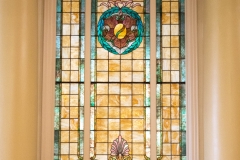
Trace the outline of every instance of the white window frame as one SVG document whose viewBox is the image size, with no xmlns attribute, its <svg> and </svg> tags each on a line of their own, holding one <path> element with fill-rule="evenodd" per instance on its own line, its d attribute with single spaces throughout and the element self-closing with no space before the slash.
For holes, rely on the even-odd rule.
<svg viewBox="0 0 240 160">
<path fill-rule="evenodd" d="M 39 0 L 39 52 L 41 53 L 39 56 L 39 82 L 40 93 L 39 102 L 38 147 L 38 160 L 53 160 L 54 154 L 54 116 L 55 94 L 55 64 L 56 18 L 56 0 Z M 197 0 L 185 0 L 185 20 L 186 56 L 186 71 L 187 115 L 187 160 L 199 160 L 199 127 L 198 104 L 198 75 L 197 34 Z M 151 159 L 154 160 L 157 158 L 156 153 L 156 111 L 156 100 L 155 96 L 151 96 L 151 147 Z M 86 35 L 85 52 L 90 53 L 90 31 L 91 21 L 87 21 L 91 15 L 91 4 L 91 0 L 86 0 L 86 20 L 85 25 Z M 151 71 L 156 70 L 155 54 L 156 50 L 156 26 L 151 24 L 151 58 L 155 58 L 151 63 Z M 90 139 L 84 136 L 84 160 L 89 160 L 89 145 Z M 90 123 L 90 119 L 85 118 L 85 123 L 84 134 L 89 136 L 90 129 L 90 125 L 85 125 Z M 90 73 L 85 73 L 85 87 L 90 89 Z M 90 54 L 85 54 L 86 58 L 85 70 L 90 69 Z M 150 5 L 152 13 L 156 13 L 156 6 L 155 0 L 150 0 Z M 85 107 L 90 106 L 90 96 L 85 96 Z M 151 18 L 150 23 L 153 24 L 156 19 L 156 14 L 150 14 Z M 151 92 L 156 94 L 156 88 L 154 83 L 151 83 Z M 151 82 L 156 82 L 156 76 L 151 72 Z M 89 117 L 90 113 L 90 109 L 85 109 L 85 117 Z M 85 95 L 90 95 L 90 90 L 85 90 Z"/>
</svg>

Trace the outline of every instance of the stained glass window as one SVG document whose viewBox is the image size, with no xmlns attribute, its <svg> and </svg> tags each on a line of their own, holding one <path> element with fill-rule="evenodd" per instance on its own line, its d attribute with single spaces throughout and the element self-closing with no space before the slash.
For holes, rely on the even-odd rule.
<svg viewBox="0 0 240 160">
<path fill-rule="evenodd" d="M 57 0 L 56 56 L 55 113 L 54 160 L 76 160 L 83 159 L 83 154 L 90 154 L 91 159 L 105 160 L 128 159 L 138 160 L 149 159 L 150 155 L 150 110 L 151 106 L 150 97 L 150 82 L 156 84 L 157 92 L 152 95 L 157 98 L 157 128 L 156 137 L 151 137 L 157 140 L 157 146 L 157 160 L 186 160 L 186 112 L 185 89 L 185 39 L 184 0 L 156 0 L 156 12 L 151 10 L 151 14 L 156 14 L 156 23 L 151 25 L 156 25 L 156 53 L 151 53 L 150 33 L 150 0 L 91 0 L 91 14 L 91 26 L 90 43 L 91 53 L 85 53 L 85 0 Z M 84 135 L 84 118 L 90 118 L 90 135 Z M 157 70 L 150 70 L 150 62 L 152 54 L 156 54 Z M 91 76 L 91 88 L 85 87 L 84 77 L 87 71 Z M 84 152 L 84 137 L 90 138 L 90 153 Z M 90 69 L 85 68 L 85 55 L 90 54 Z M 90 106 L 85 106 L 84 96 L 90 97 Z M 84 117 L 84 107 L 90 110 L 90 117 Z M 157 82 L 151 82 L 150 71 L 157 77 Z M 90 96 L 83 93 L 85 89 L 91 90 Z"/>
<path fill-rule="evenodd" d="M 84 23 L 85 19 L 84 12 L 85 4 L 84 0 L 57 0 L 57 23 L 56 50 L 56 90 L 55 97 L 56 95 L 55 118 L 55 133 L 54 160 L 60 160 L 77 159 L 83 156 L 83 129 L 84 120 L 83 122 L 84 104 L 84 42 L 85 36 Z"/>
<path fill-rule="evenodd" d="M 185 40 L 184 33 L 185 35 L 184 14 L 184 0 L 157 0 L 157 24 L 157 71 L 157 156 L 161 159 L 169 159 L 180 160 L 186 159 L 186 113 L 185 90 Z"/>
<path fill-rule="evenodd" d="M 90 155 L 98 159 L 118 158 L 121 156 L 136 159 L 145 159 L 150 153 L 150 94 L 150 60 L 149 19 L 149 1 L 116 1 L 92 0 L 92 28 L 91 37 L 92 37 L 91 62 L 91 147 Z M 126 149 L 121 150 L 121 143 Z"/>
</svg>

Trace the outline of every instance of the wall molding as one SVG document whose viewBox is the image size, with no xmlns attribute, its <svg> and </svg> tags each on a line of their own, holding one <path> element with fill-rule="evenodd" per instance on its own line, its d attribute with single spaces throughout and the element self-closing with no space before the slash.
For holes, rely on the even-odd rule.
<svg viewBox="0 0 240 160">
<path fill-rule="evenodd" d="M 199 127 L 198 104 L 198 62 L 197 45 L 198 47 L 197 34 L 197 0 L 186 0 L 185 5 L 185 24 L 186 36 L 185 34 L 186 44 L 185 48 L 186 50 L 186 86 L 187 114 L 187 159 L 192 160 L 199 160 Z"/>
<path fill-rule="evenodd" d="M 37 152 L 40 152 L 40 160 L 53 160 L 54 154 L 54 117 L 55 95 L 55 60 L 56 28 L 56 0 L 43 0 L 43 4 L 42 6 L 44 10 L 42 15 L 43 17 L 43 40 L 42 45 L 43 43 L 42 56 L 42 74 L 41 81 L 42 85 L 41 104 L 41 112 L 39 113 L 41 117 L 40 123 L 41 129 L 39 130 L 41 137 L 40 150 Z"/>
</svg>

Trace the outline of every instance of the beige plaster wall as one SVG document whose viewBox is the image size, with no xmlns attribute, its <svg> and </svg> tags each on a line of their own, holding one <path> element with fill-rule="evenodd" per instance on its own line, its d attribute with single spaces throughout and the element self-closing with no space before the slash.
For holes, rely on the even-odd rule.
<svg viewBox="0 0 240 160">
<path fill-rule="evenodd" d="M 38 11 L 37 0 L 0 0 L 0 160 L 37 160 L 37 119 L 38 93 L 37 89 L 38 71 L 38 39 L 37 35 L 38 31 L 38 24 L 37 13 Z"/>
<path fill-rule="evenodd" d="M 198 3 L 199 11 L 198 9 L 199 35 L 199 60 L 200 68 L 199 77 L 200 83 L 199 87 L 200 91 L 200 108 L 201 126 L 200 130 L 201 160 L 237 160 L 240 156 L 240 75 L 240 7 L 240 0 L 199 0 Z"/>
</svg>

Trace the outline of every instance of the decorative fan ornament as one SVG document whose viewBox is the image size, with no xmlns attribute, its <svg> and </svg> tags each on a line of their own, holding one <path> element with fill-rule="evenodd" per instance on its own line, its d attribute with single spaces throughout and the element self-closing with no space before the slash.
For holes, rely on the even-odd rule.
<svg viewBox="0 0 240 160">
<path fill-rule="evenodd" d="M 104 6 L 108 8 L 108 10 L 103 13 L 100 18 L 98 24 L 98 40 L 102 47 L 108 51 L 114 54 L 126 54 L 138 48 L 142 41 L 143 31 L 143 24 L 141 19 L 142 18 L 138 15 L 139 14 L 131 9 L 137 6 L 142 6 L 138 3 L 135 3 L 131 0 L 127 1 L 123 1 L 119 0 L 115 1 L 109 0 L 108 2 L 104 2 L 100 4 L 100 6 Z"/>
<path fill-rule="evenodd" d="M 132 160 L 132 159 L 129 154 L 129 148 L 128 144 L 126 140 L 122 138 L 121 134 L 118 138 L 113 141 L 111 148 L 111 157 L 110 155 L 109 160 Z"/>
</svg>

